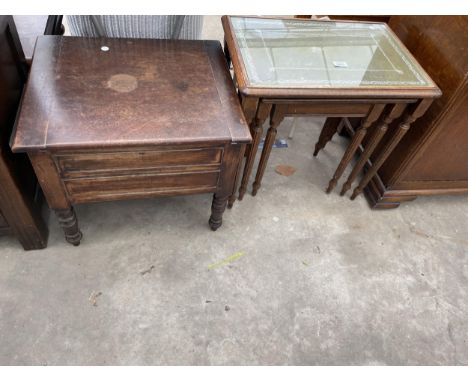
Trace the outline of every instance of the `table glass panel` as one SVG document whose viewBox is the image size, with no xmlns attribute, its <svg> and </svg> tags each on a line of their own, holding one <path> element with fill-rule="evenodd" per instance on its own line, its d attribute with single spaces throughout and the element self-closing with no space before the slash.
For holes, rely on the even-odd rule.
<svg viewBox="0 0 468 382">
<path fill-rule="evenodd" d="M 254 87 L 283 87 L 288 88 L 329 87 L 333 88 L 366 87 L 425 87 L 432 85 L 431 81 L 415 62 L 413 58 L 401 48 L 401 43 L 389 32 L 384 24 L 373 23 L 306 21 L 290 19 L 270 19 L 238 17 L 231 17 L 234 33 L 247 73 L 250 85 Z"/>
</svg>

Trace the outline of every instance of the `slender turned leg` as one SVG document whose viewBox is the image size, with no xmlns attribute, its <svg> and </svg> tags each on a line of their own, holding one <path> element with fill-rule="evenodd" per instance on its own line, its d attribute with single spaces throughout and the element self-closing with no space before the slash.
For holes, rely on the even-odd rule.
<svg viewBox="0 0 468 382">
<path fill-rule="evenodd" d="M 253 166 L 260 141 L 263 131 L 263 124 L 268 116 L 268 114 L 271 108 L 271 105 L 260 102 L 257 112 L 256 116 L 253 121 L 251 126 L 252 140 L 247 157 L 245 164 L 241 185 L 239 191 L 239 195 L 238 199 L 241 200 L 245 194 L 250 176 Z"/>
<path fill-rule="evenodd" d="M 216 231 L 222 224 L 222 217 L 226 207 L 228 200 L 228 196 L 220 197 L 215 194 L 213 198 L 211 210 L 211 215 L 209 221 L 209 223 L 211 230 Z"/>
<path fill-rule="evenodd" d="M 234 183 L 233 190 L 228 200 L 228 209 L 232 208 L 234 203 L 236 199 L 236 192 L 238 185 L 244 157 L 246 148 L 246 145 L 242 145 L 242 146 L 240 154 L 240 158 L 238 166 L 235 177 Z"/>
<path fill-rule="evenodd" d="M 227 205 L 229 199 L 235 187 L 236 172 L 238 172 L 240 162 L 242 161 L 246 145 L 243 143 L 237 143 L 233 142 L 225 145 L 220 174 L 219 175 L 218 186 L 213 198 L 211 210 L 211 215 L 209 221 L 209 225 L 214 232 L 222 225 L 222 217 Z"/>
<path fill-rule="evenodd" d="M 412 123 L 424 113 L 433 101 L 429 99 L 424 99 L 406 110 L 402 121 L 399 125 L 396 132 L 382 150 L 369 170 L 365 175 L 359 184 L 354 190 L 350 200 L 354 200 L 358 194 L 359 195 L 369 182 L 375 175 L 384 162 L 409 129 Z"/>
<path fill-rule="evenodd" d="M 78 246 L 82 238 L 82 234 L 79 229 L 76 215 L 72 206 L 71 208 L 63 210 L 54 210 L 58 218 L 59 223 L 63 230 L 65 234 L 66 241 L 74 245 L 74 246 Z"/>
<path fill-rule="evenodd" d="M 344 184 L 340 193 L 341 197 L 350 189 L 353 182 L 368 160 L 372 154 L 377 145 L 380 141 L 386 132 L 390 123 L 396 118 L 400 116 L 403 111 L 405 107 L 405 104 L 394 104 L 387 113 L 385 117 L 380 125 L 376 127 L 369 139 L 364 151 L 357 162 L 347 180 Z"/>
<path fill-rule="evenodd" d="M 258 168 L 255 180 L 253 187 L 252 195 L 255 196 L 260 188 L 262 179 L 264 174 L 271 150 L 273 146 L 277 132 L 277 127 L 284 118 L 285 116 L 285 105 L 275 105 L 272 109 L 270 119 L 270 127 L 267 133 Z"/>
<path fill-rule="evenodd" d="M 259 99 L 257 98 L 247 97 L 239 94 L 239 98 L 242 106 L 243 113 L 247 123 L 249 126 L 251 135 L 254 136 L 252 127 L 254 124 L 254 119 L 256 115 L 259 104 Z M 231 195 L 229 199 L 229 203 L 228 207 L 231 209 L 236 199 L 236 196 L 238 184 L 243 174 L 242 169 L 243 158 L 242 157 L 239 163 L 239 167 L 235 176 L 235 185 Z M 250 154 L 252 144 L 243 146 L 243 156 L 248 158 Z M 247 159 L 245 163 L 247 166 Z M 239 195 L 239 201 L 241 198 Z M 225 44 L 226 48 L 228 46 Z"/>
<path fill-rule="evenodd" d="M 27 153 L 32 164 L 45 197 L 50 208 L 54 210 L 58 218 L 59 223 L 64 231 L 66 240 L 70 243 L 76 246 L 80 244 L 82 234 L 79 229 L 76 216 L 73 208 L 67 196 L 66 190 L 60 176 L 53 158 L 50 153 L 38 151 L 38 152 Z"/>
<path fill-rule="evenodd" d="M 357 130 L 354 135 L 349 145 L 334 174 L 332 179 L 330 181 L 326 192 L 329 193 L 333 190 L 342 174 L 354 155 L 357 149 L 358 148 L 367 132 L 367 130 L 371 124 L 377 120 L 381 113 L 385 105 L 381 104 L 375 104 L 371 109 L 367 116 L 364 119 L 361 125 Z"/>
<path fill-rule="evenodd" d="M 293 120 L 289 135 L 288 134 L 288 139 L 293 139 L 296 128 L 297 122 L 297 118 L 295 117 L 293 117 Z"/>
<path fill-rule="evenodd" d="M 342 118 L 332 117 L 328 117 L 324 124 L 318 140 L 315 145 L 315 149 L 313 155 L 317 156 L 318 152 L 324 148 L 327 143 L 331 140 L 333 136 L 337 131 L 337 129 L 340 123 Z"/>
</svg>

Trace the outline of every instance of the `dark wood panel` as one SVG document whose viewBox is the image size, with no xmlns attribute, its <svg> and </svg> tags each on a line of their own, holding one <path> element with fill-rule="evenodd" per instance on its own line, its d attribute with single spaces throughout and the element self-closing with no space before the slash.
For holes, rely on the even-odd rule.
<svg viewBox="0 0 468 382">
<path fill-rule="evenodd" d="M 163 145 L 208 142 L 222 144 L 232 140 L 248 142 L 250 138 L 245 132 L 247 127 L 241 111 L 231 106 L 234 100 L 229 93 L 235 94 L 218 76 L 214 76 L 212 58 L 215 53 L 224 59 L 219 42 L 178 40 L 83 38 L 64 36 L 42 36 L 37 39 L 36 52 L 24 98 L 23 109 L 18 120 L 17 131 L 12 143 L 13 151 L 20 152 L 33 149 L 57 147 L 73 149 L 135 145 Z M 104 46 L 108 47 L 107 52 L 100 49 Z"/>
<path fill-rule="evenodd" d="M 219 176 L 219 171 L 212 172 L 185 174 L 155 174 L 147 173 L 130 176 L 117 176 L 97 178 L 83 178 L 63 181 L 73 203 L 83 203 L 97 201 L 105 201 L 125 199 L 134 199 L 164 195 L 179 195 L 208 192 L 212 192 L 216 190 Z"/>
<path fill-rule="evenodd" d="M 352 116 L 356 117 L 361 116 L 361 117 L 367 115 L 372 105 L 370 104 L 359 104 L 342 102 L 340 103 L 312 103 L 300 105 L 301 104 L 292 104 L 287 106 L 286 114 L 296 115 L 301 114 L 308 115 L 312 114 L 317 115 L 329 116 L 333 115 L 338 116 Z"/>
<path fill-rule="evenodd" d="M 5 219 L 1 213 L 1 210 L 0 212 L 0 229 L 7 227 L 8 227 L 8 224 Z"/>
<path fill-rule="evenodd" d="M 468 140 L 468 130 L 463 128 L 467 115 L 467 101 L 468 45 L 468 16 L 393 16 L 389 24 L 406 45 L 432 78 L 437 82 L 443 92 L 443 96 L 436 100 L 426 114 L 419 120 L 414 123 L 413 127 L 382 168 L 380 174 L 384 182 L 394 186 L 400 180 L 453 180 L 468 179 L 468 153 L 466 149 Z"/>
<path fill-rule="evenodd" d="M 443 95 L 435 101 L 427 113 L 413 124 L 412 128 L 380 169 L 379 173 L 384 189 L 369 189 L 371 204 L 379 208 L 385 208 L 387 201 L 391 199 L 397 206 L 399 197 L 403 201 L 411 196 L 468 193 L 468 130 L 465 125 L 468 118 L 468 16 L 392 16 L 389 25 L 442 90 Z"/>
<path fill-rule="evenodd" d="M 449 104 L 450 111 L 442 117 L 444 121 L 440 121 L 440 126 L 434 133 L 433 137 L 422 150 L 421 154 L 415 157 L 414 164 L 409 168 L 408 172 L 404 175 L 404 179 L 413 181 L 428 180 L 436 181 L 441 180 L 448 180 L 457 181 L 464 180 L 468 187 L 468 77 L 466 77 L 464 83 L 453 97 L 454 104 Z"/>
<path fill-rule="evenodd" d="M 141 151 L 109 153 L 98 153 L 76 154 L 57 156 L 56 159 L 64 177 L 89 176 L 90 174 L 118 172 L 120 173 L 144 169 L 160 169 L 167 172 L 174 171 L 176 167 L 181 171 L 185 171 L 217 166 L 221 163 L 223 148 L 206 148 L 204 149 L 195 149 L 171 151 Z"/>
<path fill-rule="evenodd" d="M 2 233 L 9 232 L 14 233 L 25 249 L 34 249 L 43 248 L 47 242 L 47 228 L 41 214 L 41 205 L 35 199 L 37 182 L 33 171 L 26 155 L 22 154 L 18 155 L 12 153 L 9 146 L 9 142 L 22 92 L 27 75 L 26 67 L 15 25 L 11 16 L 0 16 L 0 210 L 10 229 L 1 229 Z"/>
<path fill-rule="evenodd" d="M 338 20 L 355 21 L 376 22 L 383 22 L 388 23 L 390 19 L 391 16 L 385 15 L 329 15 L 330 20 Z"/>
</svg>

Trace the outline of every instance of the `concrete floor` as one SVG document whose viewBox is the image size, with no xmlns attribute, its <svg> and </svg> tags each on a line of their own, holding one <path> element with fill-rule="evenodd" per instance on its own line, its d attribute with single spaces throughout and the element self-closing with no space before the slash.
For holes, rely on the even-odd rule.
<svg viewBox="0 0 468 382">
<path fill-rule="evenodd" d="M 51 216 L 49 248 L 40 251 L 24 252 L 13 238 L 0 238 L 0 364 L 270 364 L 405 364 L 468 364 L 468 225 L 468 196 L 421 198 L 390 211 L 371 211 L 362 196 L 353 202 L 335 193 L 326 195 L 324 189 L 344 149 L 344 140 L 337 136 L 317 158 L 312 157 L 312 147 L 318 136 L 321 120 L 301 118 L 289 148 L 274 149 L 264 179 L 263 187 L 255 198 L 249 194 L 230 211 L 226 211 L 224 225 L 215 233 L 207 227 L 211 196 L 204 195 L 77 206 L 77 211 L 84 236 L 81 246 L 75 248 L 65 243 L 55 218 Z M 298 171 L 288 178 L 273 171 L 277 164 L 293 165 Z M 291 120 L 286 120 L 280 129 L 280 135 L 287 136 Z"/>
<path fill-rule="evenodd" d="M 322 119 L 299 118 L 295 136 L 287 148 L 273 150 L 261 190 L 255 198 L 249 194 L 224 215 L 224 225 L 216 232 L 210 232 L 207 223 L 212 195 L 167 198 L 77 206 L 77 212 L 84 237 L 81 246 L 75 248 L 65 242 L 55 217 L 51 217 L 49 247 L 43 251 L 24 252 L 14 238 L 0 237 L 0 365 L 104 365 L 108 364 L 245 365 L 375 365 L 468 364 L 468 196 L 421 198 L 390 211 L 371 211 L 362 195 L 353 202 L 335 192 L 327 196 L 324 190 L 344 150 L 345 141 L 337 136 L 316 159 L 312 157 L 313 145 L 318 137 Z M 288 178 L 273 171 L 278 164 L 293 165 L 298 171 Z M 291 120 L 287 118 L 279 130 L 280 138 L 288 136 Z"/>
</svg>

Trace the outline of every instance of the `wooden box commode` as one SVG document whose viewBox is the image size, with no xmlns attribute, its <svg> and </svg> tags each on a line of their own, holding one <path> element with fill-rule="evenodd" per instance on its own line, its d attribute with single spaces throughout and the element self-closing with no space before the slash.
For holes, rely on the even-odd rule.
<svg viewBox="0 0 468 382">
<path fill-rule="evenodd" d="M 229 195 L 234 191 L 234 179 L 246 145 L 251 138 L 230 77 L 220 43 L 216 41 L 117 39 L 45 36 L 38 39 L 29 80 L 11 145 L 14 152 L 24 152 L 28 154 L 50 207 L 55 210 L 68 242 L 78 246 L 82 237 L 72 205 L 82 203 L 201 193 L 214 193 L 209 224 L 214 231 L 220 226 Z"/>
</svg>

